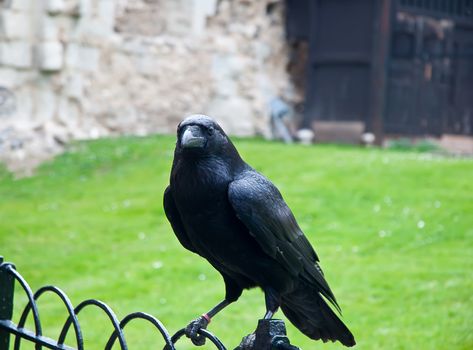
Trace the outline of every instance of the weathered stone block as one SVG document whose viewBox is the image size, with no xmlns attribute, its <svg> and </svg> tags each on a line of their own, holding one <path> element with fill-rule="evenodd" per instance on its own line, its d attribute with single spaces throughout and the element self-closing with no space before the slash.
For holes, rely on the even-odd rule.
<svg viewBox="0 0 473 350">
<path fill-rule="evenodd" d="M 66 64 L 68 67 L 75 68 L 86 71 L 97 71 L 99 67 L 100 51 L 99 49 L 93 47 L 78 45 L 80 44 L 69 44 L 66 51 Z"/>
<path fill-rule="evenodd" d="M 207 17 L 215 15 L 217 6 L 217 0 L 202 0 L 193 2 L 192 21 L 192 34 L 196 36 L 202 35 L 205 31 L 207 24 Z"/>
<path fill-rule="evenodd" d="M 34 118 L 35 122 L 40 123 L 53 119 L 57 111 L 58 99 L 56 94 L 48 83 L 37 86 L 35 97 L 35 113 Z"/>
<path fill-rule="evenodd" d="M 84 89 L 84 79 L 82 74 L 72 73 L 67 79 L 65 86 L 65 91 L 68 97 L 69 97 L 78 101 L 82 100 Z"/>
<path fill-rule="evenodd" d="M 22 39 L 27 38 L 31 36 L 31 30 L 32 16 L 30 13 L 22 12 L 18 12 L 10 10 L 2 10 L 0 17 L 0 21 L 3 25 L 3 33 L 6 38 L 11 39 Z"/>
<path fill-rule="evenodd" d="M 16 114 L 15 118 L 18 123 L 26 128 L 29 128 L 27 123 L 31 123 L 31 117 L 33 109 L 33 92 L 31 87 L 25 87 L 14 91 L 16 100 Z"/>
<path fill-rule="evenodd" d="M 19 79 L 19 75 L 16 69 L 2 67 L 1 69 L 0 67 L 0 78 L 1 84 L 3 87 L 10 88 L 10 89 L 16 85 L 16 83 Z"/>
<path fill-rule="evenodd" d="M 13 68 L 5 67 L 0 67 L 0 84 L 4 87 L 12 89 L 27 83 L 35 78 L 37 74 L 33 71 L 29 71 L 19 70 Z"/>
<path fill-rule="evenodd" d="M 58 41 L 50 41 L 41 43 L 38 47 L 38 65 L 41 70 L 48 71 L 58 71 L 63 68 L 64 58 L 64 49 L 62 44 Z"/>
<path fill-rule="evenodd" d="M 25 41 L 14 41 L 10 42 L 6 42 L 0 43 L 0 64 L 7 66 L 22 68 L 31 68 L 33 65 L 32 52 L 32 48 L 31 44 Z"/>
<path fill-rule="evenodd" d="M 255 131 L 254 124 L 254 116 L 251 105 L 249 101 L 239 96 L 235 96 L 230 98 L 215 97 L 205 109 L 209 115 L 213 116 L 229 134 L 239 136 L 247 136 L 254 135 Z"/>
<path fill-rule="evenodd" d="M 135 64 L 137 69 L 139 73 L 150 76 L 154 76 L 159 74 L 162 67 L 156 56 L 150 55 L 146 55 L 142 56 L 139 56 L 135 58 Z"/>
<path fill-rule="evenodd" d="M 61 121 L 64 125 L 72 127 L 72 126 L 76 126 L 79 119 L 80 112 L 76 103 L 65 97 L 61 97 L 59 100 L 58 109 L 56 117 L 57 120 Z"/>
<path fill-rule="evenodd" d="M 107 29 L 111 31 L 113 30 L 115 20 L 116 2 L 115 0 L 102 0 L 97 3 L 98 9 L 98 15 L 100 18 L 103 26 Z"/>
<path fill-rule="evenodd" d="M 89 16 L 92 10 L 92 5 L 91 0 L 79 0 L 79 11 L 81 16 Z"/>
<path fill-rule="evenodd" d="M 58 40 L 59 36 L 59 28 L 54 17 L 49 16 L 45 16 L 42 20 L 41 29 L 41 38 L 46 41 L 54 41 Z"/>
<path fill-rule="evenodd" d="M 64 12 L 65 8 L 66 10 L 65 1 L 63 0 L 46 0 L 45 3 L 45 9 L 49 14 L 54 15 Z"/>
<path fill-rule="evenodd" d="M 35 2 L 30 0 L 10 0 L 10 9 L 16 10 L 27 11 L 34 11 L 36 8 Z"/>
<path fill-rule="evenodd" d="M 114 27 L 109 25 L 100 18 L 96 17 L 85 17 L 85 16 L 80 19 L 75 33 L 74 34 L 77 39 L 82 42 L 93 43 L 100 45 L 107 41 L 114 39 L 115 35 L 113 28 Z"/>
<path fill-rule="evenodd" d="M 126 53 L 120 52 L 114 52 L 111 56 L 111 69 L 119 69 L 121 74 L 124 75 L 131 75 L 135 73 L 136 69 L 135 63 L 132 61 L 133 56 L 125 54 Z"/>
</svg>

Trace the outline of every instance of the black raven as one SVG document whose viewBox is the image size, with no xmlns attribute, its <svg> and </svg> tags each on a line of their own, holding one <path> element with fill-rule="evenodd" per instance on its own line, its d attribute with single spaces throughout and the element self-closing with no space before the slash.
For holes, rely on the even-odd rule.
<svg viewBox="0 0 473 350">
<path fill-rule="evenodd" d="M 353 335 L 327 304 L 324 298 L 330 302 L 339 310 L 337 302 L 323 275 L 317 255 L 300 228 L 277 188 L 266 178 L 243 161 L 233 144 L 219 125 L 210 117 L 202 115 L 193 115 L 182 121 L 177 128 L 177 140 L 169 184 L 164 194 L 164 207 L 166 215 L 180 243 L 189 250 L 205 258 L 222 275 L 226 290 L 225 299 L 208 312 L 190 323 L 185 332 L 196 344 L 202 343 L 197 334 L 198 329 L 206 327 L 214 315 L 239 298 L 243 290 L 258 286 L 264 291 L 266 306 L 265 320 L 271 318 L 279 307 L 291 322 L 302 332 L 310 338 L 326 341 L 338 341 L 347 346 L 356 345 Z"/>
</svg>

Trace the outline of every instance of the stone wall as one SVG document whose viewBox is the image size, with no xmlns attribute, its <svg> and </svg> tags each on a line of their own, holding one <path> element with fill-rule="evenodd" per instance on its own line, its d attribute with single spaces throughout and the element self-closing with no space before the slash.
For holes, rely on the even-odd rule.
<svg viewBox="0 0 473 350">
<path fill-rule="evenodd" d="M 62 150 L 64 144 L 73 139 L 83 139 L 125 134 L 172 133 L 180 119 L 189 113 L 204 113 L 214 116 L 233 135 L 268 135 L 268 102 L 273 96 L 290 95 L 291 87 L 286 72 L 286 49 L 283 30 L 283 5 L 281 0 L 12 0 L 0 0 L 0 160 L 6 161 L 12 169 L 28 167 Z"/>
</svg>

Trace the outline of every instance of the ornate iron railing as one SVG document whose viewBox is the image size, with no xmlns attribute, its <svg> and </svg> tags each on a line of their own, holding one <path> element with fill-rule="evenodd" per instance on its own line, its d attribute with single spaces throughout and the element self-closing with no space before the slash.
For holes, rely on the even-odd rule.
<svg viewBox="0 0 473 350">
<path fill-rule="evenodd" d="M 185 328 L 180 329 L 172 336 L 160 321 L 152 315 L 142 312 L 135 312 L 127 315 L 120 321 L 110 307 L 103 302 L 95 299 L 88 299 L 74 307 L 68 297 L 61 289 L 50 285 L 42 287 L 34 293 L 26 281 L 16 269 L 12 263 L 5 262 L 0 255 L 0 350 L 9 350 L 12 342 L 14 350 L 19 350 L 23 340 L 35 344 L 35 349 L 40 350 L 44 348 L 56 350 L 84 350 L 84 341 L 78 316 L 84 308 L 96 307 L 107 315 L 114 329 L 105 346 L 106 350 L 111 349 L 118 342 L 120 349 L 124 350 L 128 349 L 123 329 L 132 321 L 138 319 L 145 320 L 155 327 L 165 341 L 164 350 L 176 350 L 175 344 L 185 333 Z M 291 345 L 287 337 L 284 322 L 280 320 L 260 320 L 255 333 L 245 338 L 236 350 L 299 350 Z M 68 315 L 57 340 L 48 337 L 43 334 L 40 316 L 37 305 L 38 298 L 48 293 L 54 294 L 61 300 L 65 307 Z M 14 289 L 17 282 L 27 296 L 28 302 L 21 313 L 18 325 L 12 321 L 13 313 Z M 222 342 L 214 335 L 206 329 L 201 329 L 198 333 L 212 343 L 217 350 L 227 350 Z M 74 329 L 75 341 L 75 347 L 64 344 L 70 329 Z M 32 314 L 34 327 L 34 331 L 25 328 L 26 322 L 30 314 Z M 10 342 L 13 336 L 14 341 Z"/>
<path fill-rule="evenodd" d="M 160 321 L 152 315 L 142 312 L 135 312 L 127 315 L 120 321 L 110 307 L 102 301 L 91 299 L 86 300 L 74 307 L 66 294 L 60 289 L 54 286 L 44 286 L 33 293 L 27 282 L 16 269 L 12 263 L 4 262 L 0 256 L 0 350 L 10 350 L 11 335 L 14 339 L 13 344 L 13 350 L 19 350 L 23 339 L 36 344 L 36 349 L 46 348 L 56 350 L 84 350 L 84 341 L 78 317 L 82 310 L 89 307 L 96 307 L 107 315 L 114 329 L 106 344 L 105 349 L 111 349 L 117 341 L 121 350 L 129 349 L 123 331 L 132 320 L 141 319 L 152 324 L 160 333 L 164 341 L 166 350 L 175 350 L 175 343 L 185 334 L 184 329 L 179 330 L 172 336 Z M 68 315 L 57 340 L 48 337 L 43 334 L 40 316 L 37 305 L 38 298 L 47 293 L 52 293 L 58 296 L 66 308 Z M 15 281 L 19 284 L 27 296 L 28 302 L 21 314 L 18 324 L 12 322 Z M 221 341 L 209 331 L 202 329 L 199 334 L 207 339 L 219 350 L 227 350 Z M 66 337 L 71 329 L 74 329 L 76 348 L 71 347 L 65 344 Z M 34 331 L 26 329 L 25 324 L 30 314 L 32 314 L 34 326 Z"/>
</svg>

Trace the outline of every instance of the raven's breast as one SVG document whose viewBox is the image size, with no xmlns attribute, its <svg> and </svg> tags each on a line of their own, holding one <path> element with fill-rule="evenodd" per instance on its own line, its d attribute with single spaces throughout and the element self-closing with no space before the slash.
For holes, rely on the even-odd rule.
<svg viewBox="0 0 473 350">
<path fill-rule="evenodd" d="M 228 187 L 232 179 L 228 176 L 212 176 L 212 172 L 206 172 L 199 176 L 199 171 L 175 173 L 172 184 L 175 202 L 188 237 L 193 246 L 198 254 L 204 257 L 220 272 L 230 276 L 235 275 L 242 276 L 251 281 L 253 285 L 265 286 L 269 285 L 278 290 L 286 290 L 290 282 L 288 274 L 276 260 L 266 254 L 246 227 L 237 217 L 228 199 Z"/>
<path fill-rule="evenodd" d="M 180 190 L 175 199 L 177 207 L 190 240 L 200 255 L 224 267 L 241 272 L 245 267 L 248 256 L 262 253 L 256 242 L 250 235 L 247 229 L 236 216 L 227 198 L 227 186 L 212 186 L 198 186 L 182 195 Z"/>
<path fill-rule="evenodd" d="M 214 191 L 211 200 L 207 200 L 204 205 L 200 200 L 201 205 L 189 208 L 188 203 L 178 206 L 185 228 L 190 240 L 201 255 L 218 261 L 226 265 L 231 264 L 236 265 L 235 268 L 243 264 L 243 261 L 248 254 L 260 254 L 258 245 L 241 221 L 237 218 L 232 208 L 225 195 L 219 196 Z"/>
</svg>

